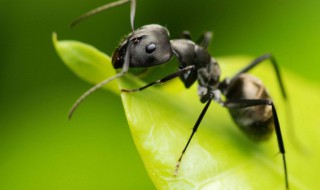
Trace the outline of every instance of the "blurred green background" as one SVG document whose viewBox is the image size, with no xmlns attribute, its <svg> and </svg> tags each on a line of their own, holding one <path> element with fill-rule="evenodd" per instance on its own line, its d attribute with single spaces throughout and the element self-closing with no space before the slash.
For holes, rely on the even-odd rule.
<svg viewBox="0 0 320 190">
<path fill-rule="evenodd" d="M 70 0 L 66 1 L 14 0 L 0 0 L 0 49 L 0 82 L 1 86 L 0 101 L 0 190 L 19 189 L 155 189 L 149 179 L 133 143 L 119 97 L 108 92 L 100 91 L 89 97 L 79 108 L 71 121 L 67 121 L 67 113 L 72 103 L 91 86 L 80 80 L 65 67 L 54 51 L 51 39 L 51 32 L 56 31 L 60 39 L 75 39 L 89 43 L 110 55 L 122 37 L 130 31 L 128 5 L 112 9 L 88 20 L 72 30 L 68 27 L 71 21 L 82 13 L 110 1 L 103 0 L 83 1 Z M 257 56 L 267 52 L 272 52 L 282 67 L 300 75 L 316 85 L 320 85 L 320 55 L 319 51 L 320 37 L 320 0 L 292 1 L 279 0 L 259 1 L 249 0 L 245 2 L 234 0 L 199 0 L 195 1 L 171 0 L 138 0 L 136 19 L 136 27 L 151 23 L 157 23 L 167 26 L 173 38 L 179 37 L 182 30 L 188 29 L 196 39 L 203 31 L 209 30 L 214 32 L 214 39 L 209 49 L 214 56 L 235 55 L 243 54 Z"/>
</svg>

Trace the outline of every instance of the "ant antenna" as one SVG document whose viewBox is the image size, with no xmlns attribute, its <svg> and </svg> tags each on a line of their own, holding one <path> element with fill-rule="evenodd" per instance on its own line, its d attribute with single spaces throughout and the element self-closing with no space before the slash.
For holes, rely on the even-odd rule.
<svg viewBox="0 0 320 190">
<path fill-rule="evenodd" d="M 136 5 L 136 1 L 135 0 L 131 0 L 130 16 L 130 20 L 132 31 L 133 33 L 134 29 L 134 23 L 135 15 Z"/>
<path fill-rule="evenodd" d="M 136 4 L 136 0 L 119 0 L 117 1 L 103 5 L 84 14 L 79 17 L 71 23 L 71 27 L 73 27 L 80 23 L 82 21 L 96 14 L 113 7 L 121 5 L 130 1 L 131 1 L 130 18 L 130 20 L 132 31 L 134 31 L 134 24 L 135 14 Z M 69 112 L 68 117 L 70 119 L 76 109 L 83 100 L 95 91 L 103 86 L 108 83 L 114 80 L 123 76 L 129 69 L 129 67 L 130 57 L 128 52 L 126 52 L 126 54 L 123 66 L 121 72 L 117 73 L 116 75 L 106 79 L 92 87 L 80 96 L 77 100 L 73 105 Z"/>
<path fill-rule="evenodd" d="M 131 1 L 130 18 L 132 31 L 134 31 L 134 21 L 136 5 L 136 1 L 134 0 L 119 0 L 114 2 L 106 4 L 95 9 L 91 10 L 88 12 L 82 15 L 73 21 L 70 26 L 72 28 L 77 25 L 84 20 L 88 18 L 101 12 L 110 8 L 118 6 L 126 3 L 130 1 Z"/>
<path fill-rule="evenodd" d="M 126 54 L 123 66 L 121 72 L 117 73 L 116 75 L 106 79 L 92 87 L 80 96 L 77 100 L 73 105 L 70 110 L 68 116 L 69 120 L 70 120 L 74 112 L 81 102 L 87 97 L 95 91 L 103 86 L 108 83 L 114 80 L 123 76 L 129 69 L 130 57 L 128 52 L 126 52 Z"/>
</svg>

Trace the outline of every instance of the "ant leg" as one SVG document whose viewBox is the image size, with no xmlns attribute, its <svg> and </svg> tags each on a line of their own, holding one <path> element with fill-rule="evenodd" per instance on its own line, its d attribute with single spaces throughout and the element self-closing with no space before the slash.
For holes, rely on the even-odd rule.
<svg viewBox="0 0 320 190">
<path fill-rule="evenodd" d="M 192 70 L 195 67 L 192 65 L 190 66 L 189 66 L 179 70 L 178 71 L 163 78 L 156 81 L 150 83 L 142 87 L 135 89 L 123 89 L 120 91 L 125 92 L 132 92 L 141 91 L 147 88 L 156 84 L 163 83 L 167 82 L 168 81 L 184 74 Z"/>
<path fill-rule="evenodd" d="M 205 49 L 207 49 L 207 46 L 208 48 L 210 42 L 212 38 L 212 32 L 205 32 L 205 34 L 204 32 L 198 40 L 197 40 L 196 44 L 197 44 Z"/>
<path fill-rule="evenodd" d="M 208 46 L 212 38 L 212 33 L 210 32 L 205 32 L 205 34 L 204 32 L 196 42 L 196 44 L 197 44 L 205 49 L 207 49 Z M 192 40 L 191 35 L 192 34 L 188 31 L 183 31 L 182 33 L 182 37 L 183 39 Z"/>
<path fill-rule="evenodd" d="M 261 105 L 268 105 L 272 107 L 272 112 L 275 130 L 276 133 L 279 150 L 282 155 L 283 162 L 284 168 L 285 179 L 286 189 L 289 189 L 288 175 L 286 161 L 285 154 L 285 150 L 282 136 L 281 131 L 280 125 L 277 114 L 276 109 L 272 101 L 268 99 L 239 99 L 237 100 L 227 100 L 227 101 L 223 103 L 223 106 L 228 108 L 231 109 L 239 109 L 244 108 Z"/>
<path fill-rule="evenodd" d="M 186 31 L 188 30 L 182 32 L 182 37 L 183 39 L 192 40 L 190 31 Z"/>
<path fill-rule="evenodd" d="M 115 7 L 121 5 L 130 1 L 130 0 L 117 0 L 119 1 L 112 2 L 99 7 L 95 9 L 91 10 L 88 12 L 82 15 L 72 22 L 70 26 L 72 28 L 77 25 L 84 20 L 94 15 L 110 8 Z M 131 24 L 133 27 L 133 23 L 135 11 L 135 0 L 131 0 L 131 10 L 130 9 L 131 15 L 130 14 L 131 19 Z"/>
<path fill-rule="evenodd" d="M 286 111 L 287 118 L 286 119 L 288 124 L 286 125 L 291 126 L 292 126 L 289 135 L 292 141 L 299 150 L 305 151 L 306 149 L 296 135 L 292 121 L 290 118 L 292 118 L 292 111 L 290 101 L 288 101 L 288 97 L 286 92 L 278 65 L 273 55 L 271 54 L 266 54 L 259 57 L 252 61 L 249 65 L 238 72 L 231 80 L 235 80 L 240 74 L 247 72 L 253 68 L 260 63 L 261 63 L 265 60 L 270 60 L 274 68 L 280 88 L 283 97 L 285 101 L 287 113 Z"/>
<path fill-rule="evenodd" d="M 252 61 L 250 64 L 241 70 L 236 74 L 235 75 L 231 80 L 233 80 L 237 78 L 240 75 L 247 72 L 256 66 L 260 63 L 261 63 L 265 60 L 270 60 L 273 66 L 276 73 L 277 79 L 280 86 L 281 91 L 282 95 L 285 100 L 287 99 L 287 96 L 283 82 L 278 65 L 275 59 L 272 54 L 265 54 L 261 56 Z"/>
<path fill-rule="evenodd" d="M 176 165 L 176 167 L 174 175 L 176 176 L 178 173 L 179 168 L 182 158 L 186 151 L 192 139 L 200 124 L 205 114 L 211 103 L 212 99 L 212 97 L 210 97 L 202 111 L 197 120 L 194 126 L 191 134 L 181 154 Z"/>
<path fill-rule="evenodd" d="M 183 75 L 180 75 L 180 78 L 186 88 L 190 88 L 195 82 L 197 79 L 198 71 L 196 70 L 192 70 L 188 73 Z"/>
</svg>

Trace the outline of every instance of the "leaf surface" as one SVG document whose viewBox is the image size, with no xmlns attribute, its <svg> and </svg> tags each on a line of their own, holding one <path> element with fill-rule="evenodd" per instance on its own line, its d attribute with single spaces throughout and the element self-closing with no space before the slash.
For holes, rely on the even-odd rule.
<svg viewBox="0 0 320 190">
<path fill-rule="evenodd" d="M 214 103 L 210 107 L 190 145 L 182 161 L 178 175 L 174 176 L 175 167 L 178 159 L 191 133 L 192 128 L 204 105 L 198 99 L 196 85 L 186 90 L 178 79 L 165 84 L 149 88 L 141 92 L 131 93 L 120 93 L 132 135 L 135 143 L 150 177 L 157 189 L 206 189 L 210 190 L 233 189 L 285 189 L 284 180 L 284 174 L 281 156 L 275 154 L 279 152 L 275 136 L 263 143 L 252 142 L 240 131 L 232 121 L 227 110 Z M 314 169 L 319 167 L 320 156 L 317 147 L 319 143 L 319 133 L 318 126 L 320 122 L 317 111 L 320 106 L 318 99 L 320 92 L 319 87 L 287 71 L 282 69 L 285 83 L 289 95 L 292 114 L 289 120 L 286 119 L 288 107 L 281 97 L 275 74 L 270 64 L 266 62 L 254 69 L 252 73 L 262 79 L 274 99 L 279 115 L 286 151 L 290 189 L 316 189 L 320 184 Z M 115 74 L 110 62 L 110 58 L 91 46 L 75 41 L 58 41 L 54 35 L 53 39 L 57 52 L 64 62 L 74 73 L 90 83 L 96 83 Z M 218 58 L 223 73 L 222 77 L 230 76 L 251 61 L 252 57 L 240 56 Z M 128 89 L 140 87 L 147 83 L 132 75 L 129 74 L 119 80 L 119 86 L 114 82 L 105 86 L 106 89 L 120 95 L 118 87 Z"/>
</svg>

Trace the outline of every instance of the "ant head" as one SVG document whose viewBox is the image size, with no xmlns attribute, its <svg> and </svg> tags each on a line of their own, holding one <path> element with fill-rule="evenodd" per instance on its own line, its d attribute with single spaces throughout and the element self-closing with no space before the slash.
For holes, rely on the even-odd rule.
<svg viewBox="0 0 320 190">
<path fill-rule="evenodd" d="M 124 65 L 126 56 L 128 57 L 127 61 L 129 61 L 129 67 L 149 67 L 154 66 L 165 63 L 169 61 L 173 55 L 173 53 L 170 42 L 168 30 L 164 27 L 155 24 L 149 25 L 144 26 L 134 31 L 134 22 L 136 6 L 136 0 L 119 0 L 114 2 L 107 4 L 92 10 L 82 15 L 72 22 L 71 27 L 75 26 L 80 22 L 96 14 L 113 7 L 121 5 L 125 3 L 131 2 L 130 16 L 130 20 L 132 32 L 129 36 L 116 50 L 113 55 L 112 60 L 113 66 L 115 69 L 120 68 Z"/>
<path fill-rule="evenodd" d="M 100 88 L 104 85 L 124 75 L 128 71 L 129 67 L 149 67 L 161 64 L 169 61 L 173 55 L 169 38 L 169 33 L 166 28 L 159 25 L 147 25 L 140 28 L 134 31 L 134 23 L 136 4 L 136 0 L 117 0 L 117 1 L 107 4 L 92 10 L 82 15 L 75 20 L 71 23 L 71 27 L 75 26 L 82 21 L 94 15 L 110 8 L 118 6 L 126 3 L 131 2 L 130 16 L 130 20 L 132 32 L 126 40 L 120 46 L 114 53 L 112 59 L 112 63 L 115 68 L 122 68 L 122 71 L 111 77 L 97 84 L 87 91 L 81 96 L 77 100 L 72 107 L 69 113 L 69 118 L 71 118 L 73 113 L 81 102 L 88 96 L 96 90 Z"/>
<path fill-rule="evenodd" d="M 168 62 L 173 56 L 173 51 L 171 47 L 168 30 L 164 27 L 156 24 L 150 24 L 152 25 L 147 25 L 140 28 L 131 33 L 129 36 L 120 46 L 114 53 L 112 59 L 113 66 L 115 69 L 123 67 L 125 55 L 129 53 L 130 67 L 149 67 L 154 66 Z"/>
</svg>

